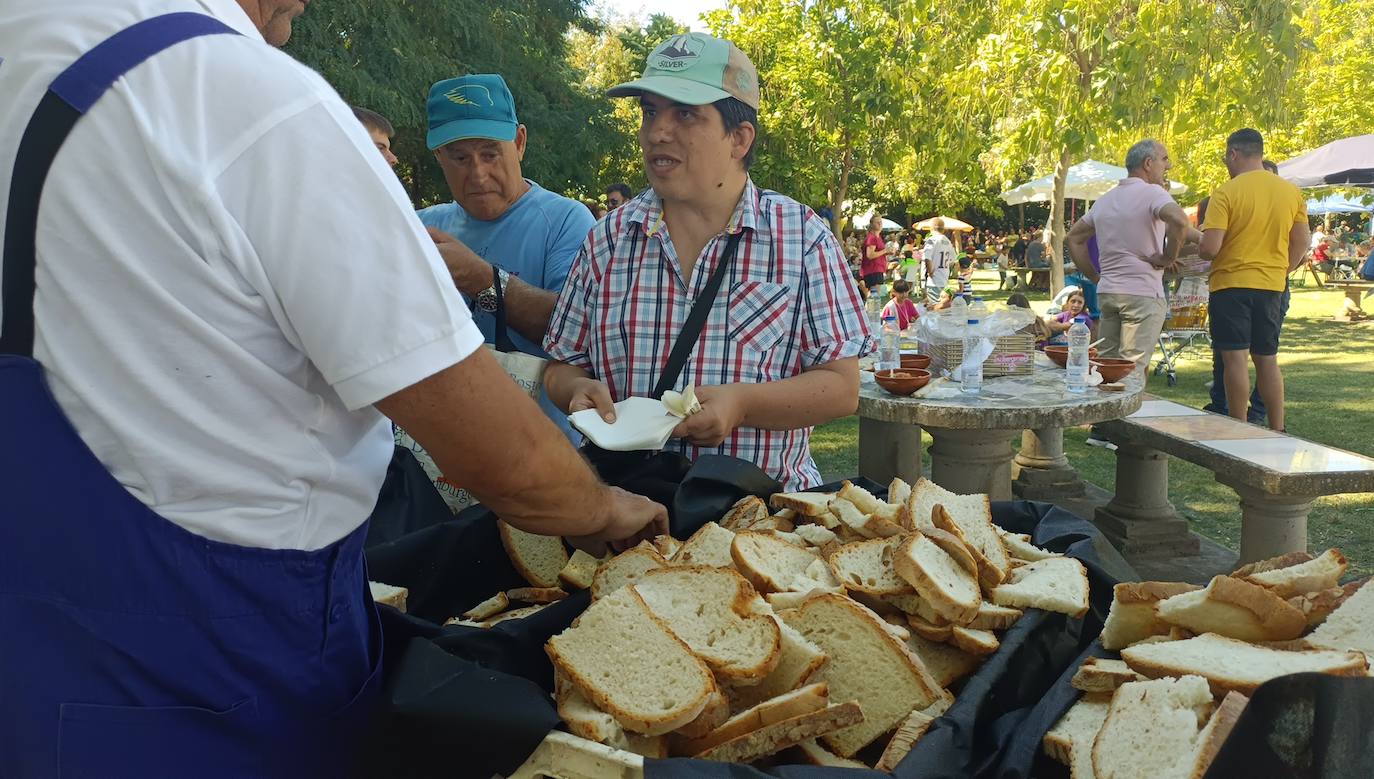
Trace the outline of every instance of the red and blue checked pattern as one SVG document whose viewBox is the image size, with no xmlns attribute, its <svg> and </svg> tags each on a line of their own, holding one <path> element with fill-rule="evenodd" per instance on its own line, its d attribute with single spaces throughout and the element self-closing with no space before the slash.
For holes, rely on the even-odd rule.
<svg viewBox="0 0 1374 779">
<path fill-rule="evenodd" d="M 871 352 L 875 345 L 841 247 L 823 220 L 806 206 L 775 192 L 757 189 L 750 180 L 725 232 L 709 241 L 698 261 L 688 286 L 664 223 L 661 201 L 651 189 L 610 214 L 593 228 L 573 265 L 551 320 L 544 347 L 553 358 L 583 368 L 608 385 L 613 400 L 650 395 L 695 299 L 722 258 L 729 233 L 745 232 L 699 340 L 675 387 L 776 382 L 799 374 L 803 369 Z M 693 459 L 702 454 L 726 454 L 753 462 L 792 490 L 818 485 L 822 479 L 809 453 L 810 428 L 782 431 L 740 428 L 719 447 L 703 449 L 674 438 L 667 446 Z"/>
</svg>

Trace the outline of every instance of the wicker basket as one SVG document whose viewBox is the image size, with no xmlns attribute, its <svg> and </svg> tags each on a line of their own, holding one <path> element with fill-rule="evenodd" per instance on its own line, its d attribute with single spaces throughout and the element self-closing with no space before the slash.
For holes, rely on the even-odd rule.
<svg viewBox="0 0 1374 779">
<path fill-rule="evenodd" d="M 993 353 L 984 362 L 983 371 L 984 377 L 994 377 L 1032 374 L 1034 368 L 1035 336 L 1023 330 L 1014 334 L 998 337 Z M 934 375 L 951 370 L 963 360 L 963 345 L 961 341 L 949 340 L 934 343 L 923 341 L 920 345 L 920 352 L 931 356 L 931 371 Z"/>
</svg>

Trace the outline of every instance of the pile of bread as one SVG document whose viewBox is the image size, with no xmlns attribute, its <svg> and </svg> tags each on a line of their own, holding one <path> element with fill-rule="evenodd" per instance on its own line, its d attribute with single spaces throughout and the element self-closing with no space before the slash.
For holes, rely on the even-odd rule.
<svg viewBox="0 0 1374 779">
<path fill-rule="evenodd" d="M 999 636 L 1031 606 L 1081 616 L 1088 608 L 1087 575 L 1079 561 L 1032 546 L 1029 537 L 1006 533 L 992 523 L 987 495 L 960 496 L 921 479 L 914 487 L 895 479 L 885 501 L 847 482 L 837 494 L 795 493 L 740 500 L 720 521 L 708 523 L 683 542 L 664 536 L 604 560 L 565 551 L 561 541 L 501 528 L 512 561 L 532 587 L 496 594 L 449 623 L 485 627 L 528 614 L 576 589 L 591 589 L 592 605 L 570 626 L 545 646 L 555 668 L 556 703 L 566 725 L 577 736 L 650 757 L 682 756 L 736 762 L 808 763 L 891 770 L 954 700 L 948 688 L 974 671 L 999 645 Z"/>
<path fill-rule="evenodd" d="M 1332 549 L 1318 556 L 1300 552 L 1245 566 L 1202 587 L 1182 583 L 1146 582 L 1118 584 L 1101 640 L 1105 649 L 1120 651 L 1120 660 L 1091 658 L 1074 674 L 1073 685 L 1085 693 L 1043 739 L 1048 755 L 1070 766 L 1073 779 L 1202 778 L 1253 692 L 1267 680 L 1292 673 L 1317 672 L 1346 676 L 1366 676 L 1374 649 L 1374 587 L 1367 580 L 1338 586 L 1348 564 L 1339 551 Z"/>
</svg>

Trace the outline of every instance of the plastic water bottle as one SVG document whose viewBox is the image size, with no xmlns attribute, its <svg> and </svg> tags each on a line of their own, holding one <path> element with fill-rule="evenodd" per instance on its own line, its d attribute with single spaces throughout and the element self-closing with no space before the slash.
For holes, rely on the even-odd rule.
<svg viewBox="0 0 1374 779">
<path fill-rule="evenodd" d="M 951 310 L 956 322 L 965 322 L 968 315 L 968 304 L 962 293 L 955 296 L 952 302 Z"/>
<path fill-rule="evenodd" d="M 877 370 L 897 370 L 900 366 L 900 333 L 895 315 L 882 318 L 882 324 L 877 365 Z"/>
<path fill-rule="evenodd" d="M 969 308 L 969 316 L 979 319 L 981 321 L 986 319 L 988 314 L 988 309 L 982 297 L 974 296 L 972 305 Z"/>
<path fill-rule="evenodd" d="M 1086 316 L 1077 316 L 1068 331 L 1069 347 L 1066 368 L 1066 382 L 1068 391 L 1077 393 L 1086 391 L 1089 368 L 1089 352 L 1090 332 Z"/>
<path fill-rule="evenodd" d="M 980 394 L 983 377 L 983 366 L 982 361 L 970 362 L 968 358 L 978 347 L 981 339 L 979 326 L 980 320 L 971 316 L 966 321 L 963 338 L 963 366 L 961 372 L 961 391 L 968 394 Z"/>
</svg>

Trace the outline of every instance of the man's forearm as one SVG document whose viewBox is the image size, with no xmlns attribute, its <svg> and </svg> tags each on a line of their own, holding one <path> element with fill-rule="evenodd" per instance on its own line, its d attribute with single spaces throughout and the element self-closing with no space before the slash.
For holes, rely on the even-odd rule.
<svg viewBox="0 0 1374 779">
<path fill-rule="evenodd" d="M 820 366 L 784 380 L 759 384 L 737 384 L 745 403 L 744 426 L 768 430 L 789 430 L 813 426 L 856 413 L 859 385 L 858 358 L 848 358 Z"/>
<path fill-rule="evenodd" d="M 557 294 L 530 284 L 511 276 L 503 292 L 508 326 L 527 339 L 537 344 L 541 344 L 546 333 L 557 299 Z"/>
<path fill-rule="evenodd" d="M 1098 273 L 1092 266 L 1087 244 L 1087 239 L 1070 236 L 1066 242 L 1069 255 L 1076 269 L 1086 278 L 1093 279 L 1097 277 Z"/>
</svg>

